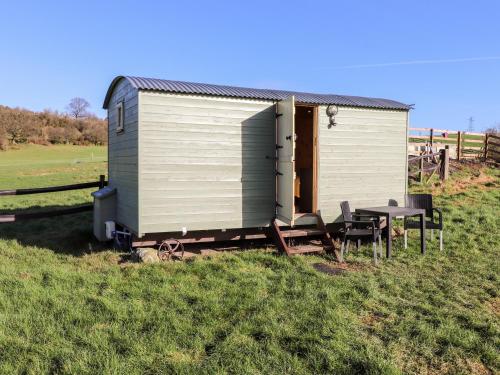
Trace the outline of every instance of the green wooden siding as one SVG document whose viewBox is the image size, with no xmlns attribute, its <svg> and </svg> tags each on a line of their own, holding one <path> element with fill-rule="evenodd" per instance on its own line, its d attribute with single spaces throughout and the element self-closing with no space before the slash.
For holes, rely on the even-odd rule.
<svg viewBox="0 0 500 375">
<path fill-rule="evenodd" d="M 179 231 L 185 226 L 188 231 L 201 230 L 259 227 L 267 226 L 274 215 L 275 203 L 275 175 L 273 158 L 275 151 L 275 104 L 268 101 L 137 91 L 123 79 L 113 93 L 109 109 L 109 163 L 110 185 L 118 188 L 118 205 L 117 220 L 139 235 L 149 233 Z M 341 200 L 349 200 L 353 208 L 387 204 L 390 197 L 403 204 L 406 188 L 406 154 L 408 113 L 404 111 L 339 107 L 336 127 L 329 128 L 325 105 L 319 107 L 318 139 L 319 155 L 318 207 L 326 223 L 339 219 Z M 116 135 L 116 103 L 121 100 L 125 102 L 125 132 Z"/>
<path fill-rule="evenodd" d="M 140 208 L 140 233 L 179 231 L 184 227 L 190 230 L 224 229 L 266 226 L 274 214 L 274 161 L 265 157 L 274 155 L 275 139 L 275 111 L 273 103 L 261 101 L 146 92 L 140 92 Z"/>
<path fill-rule="evenodd" d="M 407 117 L 407 111 L 396 111 L 341 107 L 336 117 L 337 126 L 329 128 L 325 105 L 319 107 L 319 128 L 318 132 L 319 144 L 319 208 L 325 221 L 332 222 L 340 217 L 340 201 L 349 200 L 352 209 L 371 206 L 387 205 L 390 198 L 397 200 L 400 204 L 404 204 L 404 195 L 406 191 L 407 181 L 406 177 Z"/>
</svg>

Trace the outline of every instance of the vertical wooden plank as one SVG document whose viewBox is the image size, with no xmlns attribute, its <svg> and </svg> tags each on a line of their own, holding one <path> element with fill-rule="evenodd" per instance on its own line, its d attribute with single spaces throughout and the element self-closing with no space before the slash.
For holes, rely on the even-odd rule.
<svg viewBox="0 0 500 375">
<path fill-rule="evenodd" d="M 433 144 L 434 130 L 432 127 L 430 130 L 430 145 L 432 149 Z"/>
<path fill-rule="evenodd" d="M 278 224 L 276 220 L 277 219 L 273 219 L 271 223 L 271 227 L 270 228 L 271 236 L 274 240 L 277 247 L 280 253 L 285 253 L 290 256 L 290 249 L 287 244 L 281 232 Z"/>
<path fill-rule="evenodd" d="M 294 225 L 294 217 L 295 209 L 294 205 L 295 163 L 295 96 L 290 96 L 289 98 L 282 100 L 277 103 L 278 116 L 277 121 L 277 136 L 279 148 L 277 166 L 278 164 L 277 187 L 277 215 L 280 220 L 292 226 Z"/>
<path fill-rule="evenodd" d="M 440 180 L 444 180 L 448 179 L 449 175 L 449 147 L 447 144 L 444 149 L 441 150 L 441 161 Z"/>
<path fill-rule="evenodd" d="M 316 213 L 318 209 L 318 150 L 318 114 L 319 106 L 315 106 L 313 113 L 313 205 L 312 203 L 313 212 Z"/>
<path fill-rule="evenodd" d="M 488 157 L 488 147 L 489 135 L 490 134 L 486 133 L 484 143 L 484 153 L 483 157 L 484 161 L 486 161 Z"/>
<path fill-rule="evenodd" d="M 422 157 L 419 161 L 419 166 L 420 172 L 419 177 L 419 181 L 421 184 L 424 180 L 424 170 L 423 172 L 424 166 L 424 158 Z"/>
<path fill-rule="evenodd" d="M 457 136 L 457 160 L 459 161 L 461 160 L 462 136 L 462 132 L 460 131 L 458 131 Z"/>
<path fill-rule="evenodd" d="M 104 188 L 105 184 L 105 177 L 104 175 L 100 175 L 99 178 L 99 189 L 100 189 Z"/>
</svg>

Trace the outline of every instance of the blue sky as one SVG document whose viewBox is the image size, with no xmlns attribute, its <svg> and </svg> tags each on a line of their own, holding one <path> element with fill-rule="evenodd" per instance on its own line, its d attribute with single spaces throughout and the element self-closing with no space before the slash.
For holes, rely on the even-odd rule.
<svg viewBox="0 0 500 375">
<path fill-rule="evenodd" d="M 148 1 L 18 1 L 2 1 L 0 17 L 0 104 L 39 110 L 46 108 L 63 110 L 71 97 L 85 97 L 99 116 L 106 116 L 101 107 L 107 87 L 114 76 L 121 74 L 234 85 L 391 98 L 416 105 L 410 119 L 413 126 L 459 129 L 468 129 L 468 117 L 473 117 L 476 132 L 500 122 L 500 1 L 455 1 L 301 1 L 246 2 Z"/>
</svg>

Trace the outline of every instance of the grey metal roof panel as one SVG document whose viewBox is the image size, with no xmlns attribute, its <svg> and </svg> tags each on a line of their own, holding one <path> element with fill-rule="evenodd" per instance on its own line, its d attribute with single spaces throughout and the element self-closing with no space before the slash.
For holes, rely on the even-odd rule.
<svg viewBox="0 0 500 375">
<path fill-rule="evenodd" d="M 294 95 L 297 102 L 309 104 L 325 105 L 332 104 L 343 106 L 350 106 L 370 108 L 405 110 L 411 109 L 411 106 L 403 103 L 387 99 L 327 94 L 319 94 L 279 90 L 249 88 L 209 84 L 178 81 L 159 79 L 125 76 L 119 76 L 114 79 L 109 88 L 102 108 L 107 109 L 112 92 L 117 83 L 122 79 L 128 80 L 133 87 L 139 90 L 205 95 L 254 99 L 278 101 Z"/>
</svg>

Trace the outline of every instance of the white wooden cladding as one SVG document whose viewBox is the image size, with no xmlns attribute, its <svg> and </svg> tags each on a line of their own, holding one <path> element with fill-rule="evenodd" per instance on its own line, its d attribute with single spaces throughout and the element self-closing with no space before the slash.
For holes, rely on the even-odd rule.
<svg viewBox="0 0 500 375">
<path fill-rule="evenodd" d="M 138 216 L 138 141 L 138 92 L 132 87 L 128 81 L 122 80 L 116 87 L 111 97 L 108 113 L 108 164 L 109 186 L 117 188 L 117 221 L 137 233 L 139 229 Z M 116 104 L 123 101 L 124 109 L 124 130 L 119 133 L 116 132 L 117 124 Z"/>
<path fill-rule="evenodd" d="M 276 193 L 275 160 L 276 131 L 276 104 L 269 101 L 136 91 L 124 80 L 116 88 L 111 101 L 125 100 L 125 132 L 116 135 L 114 105 L 110 105 L 109 118 L 109 165 L 110 185 L 118 189 L 118 220 L 137 234 L 178 231 L 185 227 L 189 230 L 227 229 L 268 226 L 275 213 Z M 406 187 L 406 160 L 407 112 L 345 107 L 340 107 L 336 118 L 337 126 L 329 128 L 326 106 L 320 106 L 318 122 L 319 151 L 318 186 L 318 208 L 326 222 L 332 222 L 340 216 L 340 201 L 349 200 L 353 208 L 387 204 L 388 199 L 393 198 L 402 203 Z M 293 107 L 290 101 L 281 101 L 277 113 L 285 113 L 277 121 L 288 121 L 283 136 L 293 135 Z M 287 208 L 291 213 L 280 212 L 281 218 L 293 219 L 293 167 L 284 169 L 290 171 L 282 195 L 290 198 Z M 293 147 L 288 151 L 289 165 L 293 165 Z M 278 165 L 278 170 L 283 171 L 283 165 Z"/>
<path fill-rule="evenodd" d="M 141 233 L 180 231 L 184 226 L 189 230 L 223 229 L 268 226 L 274 214 L 275 190 L 274 162 L 275 142 L 275 108 L 273 103 L 249 100 L 224 99 L 211 97 L 140 92 L 140 155 L 141 187 L 140 195 L 141 213 Z"/>
<path fill-rule="evenodd" d="M 319 206 L 322 216 L 326 222 L 331 222 L 339 219 L 341 213 L 340 208 L 340 202 L 346 200 L 350 202 L 352 209 L 373 206 L 387 205 L 389 199 L 396 199 L 400 204 L 404 204 L 404 196 L 407 185 L 406 173 L 407 131 L 407 112 L 383 110 L 340 107 L 336 119 L 337 125 L 329 128 L 325 106 L 320 106 L 319 112 Z"/>
</svg>

